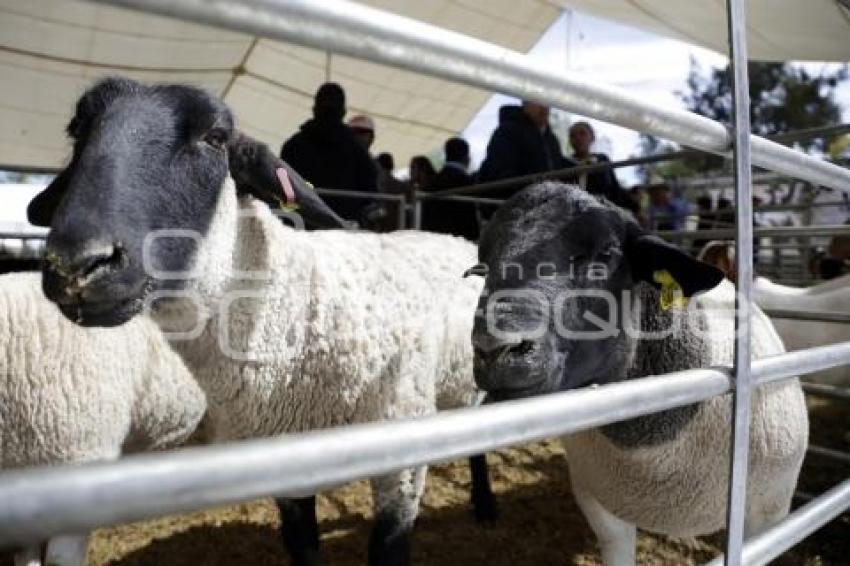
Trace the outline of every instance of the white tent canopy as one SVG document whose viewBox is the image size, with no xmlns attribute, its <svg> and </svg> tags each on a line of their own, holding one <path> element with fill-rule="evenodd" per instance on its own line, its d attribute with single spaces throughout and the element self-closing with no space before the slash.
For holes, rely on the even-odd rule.
<svg viewBox="0 0 850 566">
<path fill-rule="evenodd" d="M 0 107 L 0 166 L 53 167 L 63 164 L 69 149 L 63 131 L 77 96 L 99 77 L 121 73 L 147 82 L 184 82 L 200 85 L 223 97 L 234 110 L 240 127 L 276 148 L 309 117 L 313 93 L 328 77 L 342 84 L 348 92 L 350 114 L 367 113 L 377 120 L 377 141 L 373 150 L 393 152 L 399 165 L 404 165 L 411 155 L 437 149 L 446 138 L 464 129 L 489 94 L 470 87 L 307 48 L 145 14 L 71 0 L 0 0 L 0 82 L 4 86 Z M 724 0 L 366 0 L 368 4 L 524 52 L 530 49 L 566 6 L 723 51 L 726 39 Z M 833 0 L 750 0 L 750 54 L 757 59 L 850 60 L 850 13 Z"/>
<path fill-rule="evenodd" d="M 0 0 L 0 82 L 4 86 L 0 107 L 0 165 L 48 167 L 61 165 L 69 153 L 64 131 L 77 97 L 98 77 L 120 73 L 146 82 L 184 82 L 199 85 L 223 97 L 235 112 L 239 127 L 277 148 L 311 115 L 313 93 L 327 77 L 343 85 L 348 95 L 349 116 L 364 112 L 376 120 L 377 137 L 375 149 L 391 151 L 402 166 L 412 155 L 438 149 L 447 138 L 462 131 L 487 98 L 487 92 L 441 80 L 310 49 L 135 12 L 70 0 Z M 368 4 L 501 44 L 525 53 L 560 14 L 560 8 L 549 3 L 523 0 L 467 1 L 463 0 L 369 0 Z"/>
<path fill-rule="evenodd" d="M 746 4 L 748 27 L 748 54 L 751 59 L 767 61 L 799 60 L 845 62 L 850 61 L 850 0 L 748 0 Z M 727 53 L 726 0 L 557 0 L 560 6 L 577 10 L 711 49 L 723 53 Z"/>
</svg>

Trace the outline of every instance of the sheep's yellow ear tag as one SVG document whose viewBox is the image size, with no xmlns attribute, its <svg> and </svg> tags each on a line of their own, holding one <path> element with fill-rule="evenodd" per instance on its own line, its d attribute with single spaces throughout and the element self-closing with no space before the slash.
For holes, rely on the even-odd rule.
<svg viewBox="0 0 850 566">
<path fill-rule="evenodd" d="M 293 199 L 291 202 L 287 202 L 279 198 L 279 207 L 283 210 L 293 212 L 299 209 L 298 203 L 294 201 L 294 192 L 293 195 Z M 315 192 L 315 188 L 312 183 L 305 181 L 307 188 Z"/>
<path fill-rule="evenodd" d="M 661 285 L 660 302 L 661 308 L 666 311 L 674 308 L 679 309 L 685 309 L 687 306 L 687 299 L 684 295 L 683 289 L 671 274 L 666 270 L 658 270 L 653 272 L 653 280 L 657 283 Z"/>
<path fill-rule="evenodd" d="M 299 206 L 297 203 L 287 203 L 280 199 L 279 200 L 279 208 L 286 211 L 291 212 L 298 210 Z"/>
</svg>

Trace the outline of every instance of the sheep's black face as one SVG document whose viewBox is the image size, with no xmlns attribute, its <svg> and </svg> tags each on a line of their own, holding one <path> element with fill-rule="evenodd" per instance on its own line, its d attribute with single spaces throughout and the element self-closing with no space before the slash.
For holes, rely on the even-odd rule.
<svg viewBox="0 0 850 566">
<path fill-rule="evenodd" d="M 194 259 L 197 237 L 149 237 L 161 230 L 178 230 L 203 237 L 207 230 L 228 172 L 226 145 L 233 134 L 232 116 L 224 104 L 201 90 L 184 86 L 144 86 L 126 79 L 106 79 L 81 96 L 67 130 L 74 143 L 72 160 L 53 182 L 28 208 L 31 220 L 50 224 L 43 282 L 45 293 L 69 318 L 85 325 L 110 326 L 125 323 L 142 309 L 146 294 L 154 289 L 179 289 L 184 281 L 154 278 L 150 272 L 188 272 Z"/>
<path fill-rule="evenodd" d="M 624 324 L 631 324 L 629 302 L 632 289 L 640 280 L 652 282 L 656 270 L 670 270 L 682 286 L 686 296 L 715 286 L 723 278 L 719 271 L 693 259 L 655 237 L 644 234 L 625 213 L 575 187 L 552 183 L 531 186 L 504 204 L 483 233 L 479 248 L 479 258 L 487 267 L 486 281 L 476 314 L 472 339 L 475 351 L 475 380 L 495 401 L 580 387 L 592 383 L 608 383 L 626 378 L 636 345 L 635 332 L 624 332 Z"/>
<path fill-rule="evenodd" d="M 475 377 L 478 384 L 498 400 L 576 387 L 620 372 L 628 361 L 629 348 L 622 335 L 581 339 L 582 334 L 593 336 L 598 327 L 592 320 L 609 321 L 611 306 L 603 297 L 617 295 L 633 284 L 632 276 L 624 260 L 625 223 L 618 213 L 585 194 L 565 185 L 542 185 L 525 190 L 503 206 L 490 223 L 481 240 L 478 258 L 489 267 L 485 286 L 476 315 L 473 337 L 475 349 Z"/>
</svg>

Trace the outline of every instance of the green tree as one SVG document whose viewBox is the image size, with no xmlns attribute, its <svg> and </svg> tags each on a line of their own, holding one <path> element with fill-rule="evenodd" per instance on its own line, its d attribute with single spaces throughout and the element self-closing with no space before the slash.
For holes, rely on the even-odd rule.
<svg viewBox="0 0 850 566">
<path fill-rule="evenodd" d="M 841 107 L 834 98 L 837 85 L 848 78 L 847 66 L 813 75 L 800 66 L 786 63 L 752 62 L 748 65 L 751 125 L 753 133 L 763 136 L 834 124 L 841 121 Z M 688 110 L 731 126 L 732 114 L 731 74 L 729 67 L 712 69 L 706 74 L 697 62 L 691 59 L 686 91 L 678 93 Z M 728 166 L 721 157 L 700 153 L 683 161 L 685 173 L 700 173 Z M 795 147 L 808 152 L 827 152 L 829 140 L 813 138 L 796 142 Z M 676 145 L 642 140 L 651 136 L 642 136 L 641 149 L 652 150 L 655 146 L 668 151 Z M 669 164 L 647 167 L 647 174 L 661 174 Z"/>
</svg>

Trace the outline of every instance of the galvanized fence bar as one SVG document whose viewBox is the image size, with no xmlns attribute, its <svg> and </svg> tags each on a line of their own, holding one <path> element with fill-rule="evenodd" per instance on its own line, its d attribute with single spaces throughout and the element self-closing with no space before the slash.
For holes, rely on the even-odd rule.
<svg viewBox="0 0 850 566">
<path fill-rule="evenodd" d="M 730 149 L 731 136 L 721 124 L 681 109 L 661 108 L 622 89 L 593 84 L 579 75 L 490 43 L 385 11 L 344 0 L 252 0 L 92 0 L 100 3 L 137 9 L 348 55 L 535 101 L 669 139 L 694 148 L 725 155 Z M 753 137 L 753 162 L 760 166 L 821 185 L 850 190 L 850 171 L 811 157 L 776 143 Z"/>
<path fill-rule="evenodd" d="M 841 343 L 788 352 L 780 356 L 774 356 L 753 361 L 751 371 L 754 384 L 758 386 L 795 376 L 807 374 L 847 364 L 846 360 L 850 359 L 850 342 L 841 342 Z"/>
<path fill-rule="evenodd" d="M 828 459 L 834 460 L 850 466 L 850 454 L 837 450 L 815 445 L 809 445 L 808 449 L 808 453 L 811 454 Z"/>
<path fill-rule="evenodd" d="M 101 525 L 269 494 L 313 490 L 426 462 L 440 461 L 504 446 L 567 433 L 699 401 L 729 391 L 729 373 L 713 369 L 699 369 L 585 390 L 459 411 L 408 421 L 368 424 L 271 440 L 257 440 L 224 447 L 187 449 L 173 454 L 140 456 L 117 463 L 3 474 L 0 484 L 0 542 L 31 541 Z M 726 156 L 733 138 L 720 124 L 680 110 L 658 108 L 616 89 L 591 85 L 580 78 L 492 44 L 344 0 L 235 1 L 231 0 L 95 0 L 105 4 L 121 5 L 325 49 L 515 95 L 649 133 Z M 850 343 L 779 356 L 749 365 L 749 318 L 738 316 L 735 373 L 735 408 L 726 564 L 766 560 L 790 546 L 850 504 L 850 481 L 844 483 L 743 547 L 743 520 L 745 501 L 750 387 L 787 377 L 793 368 L 824 368 L 850 361 Z M 736 128 L 734 139 L 737 198 L 737 257 L 741 302 L 749 303 L 752 269 L 752 236 L 750 186 L 750 146 L 754 164 L 821 185 L 850 190 L 850 172 L 750 134 L 748 124 L 744 12 L 742 0 L 727 0 L 735 82 Z"/>
<path fill-rule="evenodd" d="M 380 201 L 396 203 L 396 220 L 398 229 L 403 229 L 407 227 L 406 209 L 407 203 L 406 195 L 401 194 L 385 193 L 370 191 L 343 190 L 320 188 L 318 187 L 314 189 L 319 196 L 328 197 L 340 197 L 353 199 L 366 200 L 370 202 Z"/>
<path fill-rule="evenodd" d="M 850 225 L 822 225 L 818 226 L 800 226 L 755 228 L 752 235 L 759 237 L 779 237 L 783 238 L 798 237 L 814 237 L 844 235 L 850 234 Z M 732 229 L 711 229 L 709 230 L 681 231 L 666 230 L 656 231 L 657 235 L 668 239 L 675 240 L 686 238 L 717 239 L 730 239 L 737 236 L 736 231 Z"/>
<path fill-rule="evenodd" d="M 456 194 L 452 195 L 446 195 L 439 193 L 424 193 L 420 192 L 416 194 L 419 200 L 420 195 L 424 197 L 427 196 L 427 200 L 432 201 L 443 201 L 492 205 L 497 206 L 501 205 L 504 201 L 503 199 L 499 199 L 483 197 L 468 196 Z"/>
<path fill-rule="evenodd" d="M 727 532 L 725 562 L 726 566 L 740 566 L 744 535 L 744 525 L 746 514 L 746 494 L 750 428 L 750 405 L 752 393 L 751 358 L 751 307 L 753 264 L 753 233 L 751 175 L 748 62 L 746 40 L 745 0 L 726 0 L 730 57 L 732 74 L 733 136 L 733 163 L 736 198 L 736 262 L 737 281 L 734 360 L 734 377 L 732 423 L 732 438 L 730 444 L 730 475 L 727 504 Z"/>
<path fill-rule="evenodd" d="M 744 547 L 742 558 L 744 564 L 751 565 L 765 564 L 795 545 L 833 519 L 850 508 L 850 478 L 795 511 L 778 524 L 764 532 L 751 538 Z M 707 564 L 710 566 L 719 566 L 724 562 L 719 558 Z"/>
<path fill-rule="evenodd" d="M 836 386 L 824 384 L 808 382 L 803 382 L 802 385 L 804 392 L 814 396 L 838 400 L 850 401 L 850 388 Z"/>
<path fill-rule="evenodd" d="M 388 193 L 383 193 L 371 191 L 343 190 L 320 188 L 313 189 L 321 196 L 332 196 L 347 197 L 357 199 L 376 201 L 399 201 L 403 203 L 405 199 L 404 195 Z"/>
<path fill-rule="evenodd" d="M 43 233 L 31 232 L 2 231 L 0 231 L 0 239 L 34 240 L 46 240 L 47 234 L 46 229 Z"/>
<path fill-rule="evenodd" d="M 531 184 L 548 180 L 564 180 L 574 178 L 582 174 L 617 168 L 673 160 L 696 152 L 690 151 L 679 151 L 670 153 L 634 158 L 613 162 L 603 162 L 591 164 L 573 166 L 565 168 L 514 177 L 426 193 L 421 194 L 423 199 L 429 199 L 452 195 L 473 195 L 490 193 L 504 189 L 520 188 Z"/>
<path fill-rule="evenodd" d="M 244 441 L 223 446 L 188 448 L 165 454 L 147 454 L 128 457 L 118 462 L 6 472 L 0 478 L 0 544 L 39 541 L 56 534 L 86 531 L 94 527 L 186 511 L 274 494 L 311 492 L 357 479 L 378 475 L 416 465 L 453 459 L 507 446 L 552 437 L 669 408 L 691 404 L 729 391 L 729 375 L 720 369 L 699 369 L 599 387 L 441 413 L 418 419 L 357 425 L 275 438 Z"/>
<path fill-rule="evenodd" d="M 809 321 L 833 323 L 850 324 L 850 314 L 830 312 L 821 312 L 799 311 L 783 309 L 762 309 L 769 317 L 783 319 Z"/>
<path fill-rule="evenodd" d="M 268 439 L 259 439 L 217 446 L 189 448 L 166 453 L 131 456 L 118 462 L 4 472 L 0 477 L 0 545 L 41 540 L 57 534 L 86 531 L 95 527 L 187 511 L 274 494 L 309 492 L 411 466 L 442 461 L 591 428 L 653 412 L 694 403 L 730 391 L 729 369 L 697 369 L 592 388 L 442 413 L 418 419 L 365 424 Z M 850 363 L 850 343 L 753 361 L 753 379 L 759 384 L 804 373 Z"/>
</svg>

